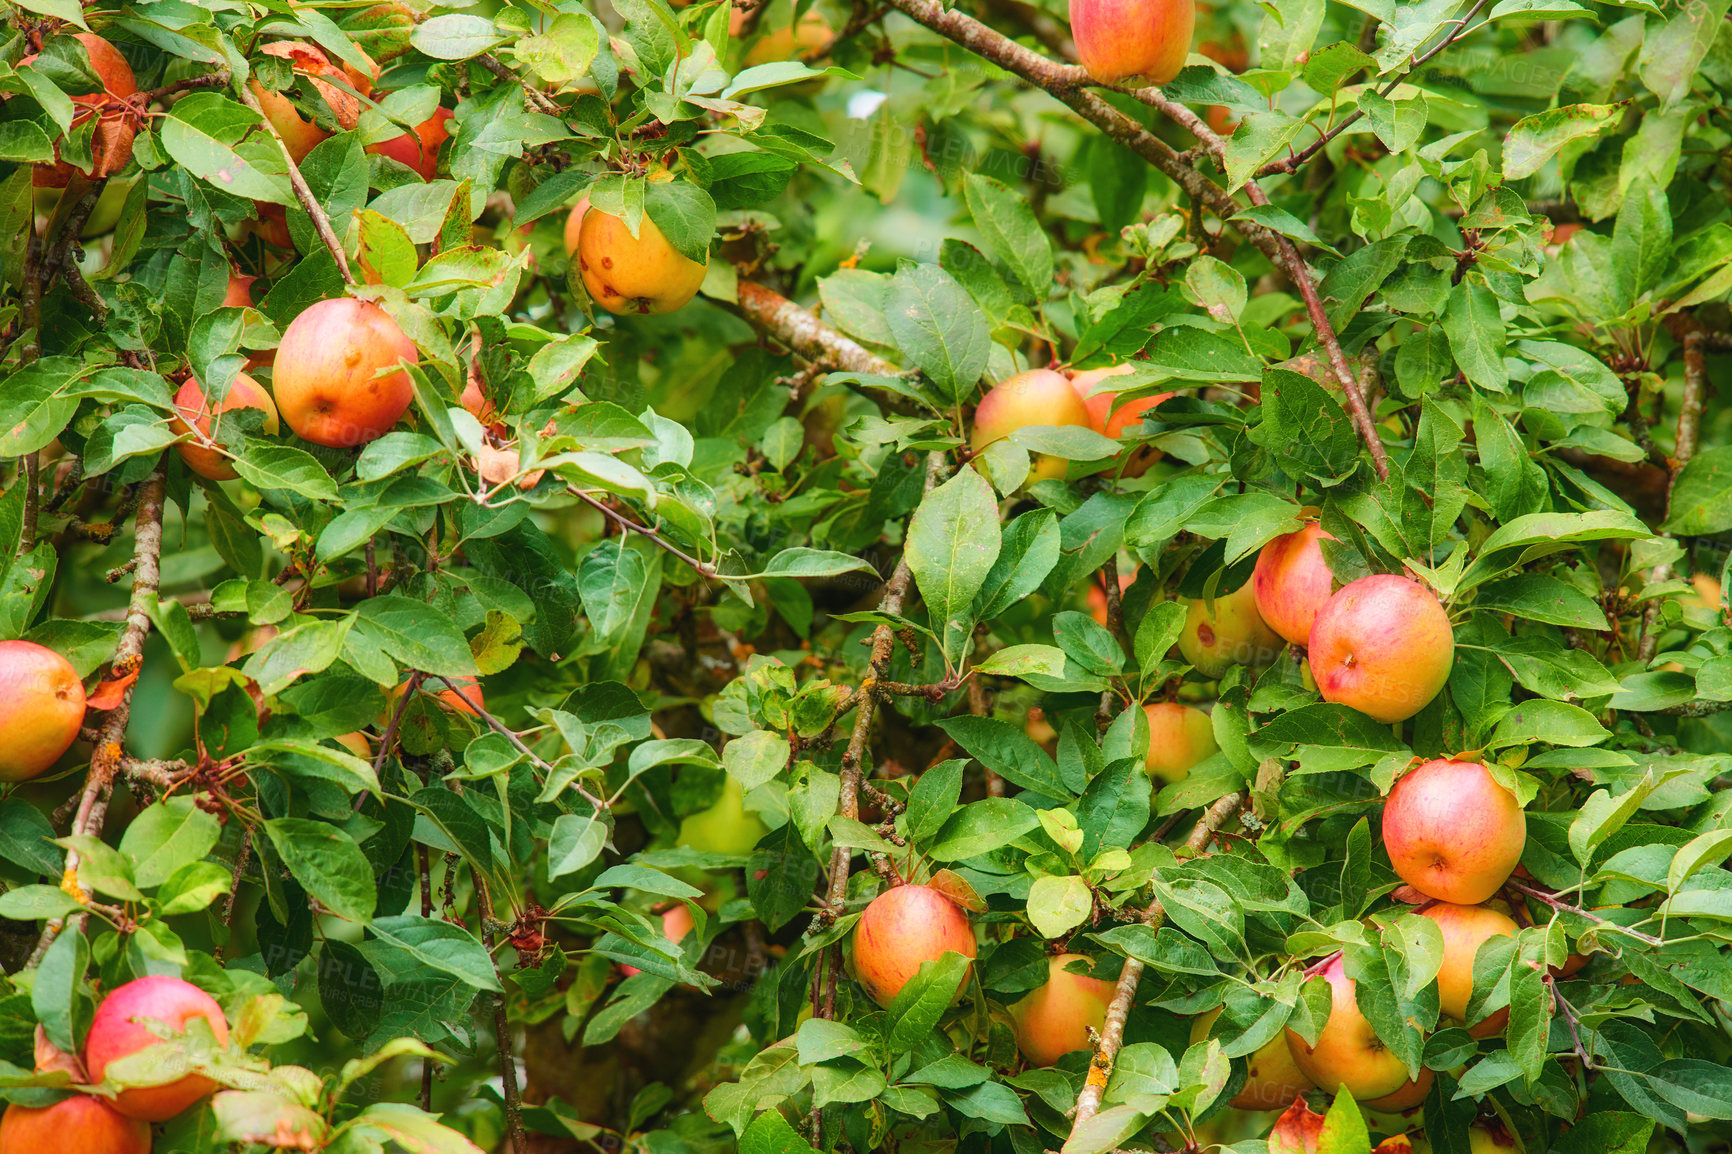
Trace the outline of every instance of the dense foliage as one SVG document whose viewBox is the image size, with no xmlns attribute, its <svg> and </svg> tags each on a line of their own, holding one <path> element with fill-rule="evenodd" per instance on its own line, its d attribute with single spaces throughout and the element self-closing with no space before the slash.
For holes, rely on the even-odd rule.
<svg viewBox="0 0 1732 1154">
<path fill-rule="evenodd" d="M 1727 0 L 1239 0 L 1132 5 L 1153 28 L 1116 31 L 1111 1 L 690 2 L 9 0 L 0 85 L 0 860 L 0 1152 L 566 1152 L 1201 1150 L 1716 1151 L 1732 1142 L 1731 620 L 1724 595 L 1732 517 L 1732 316 L 1732 30 Z M 1099 78 L 1155 36 L 1192 53 L 1158 89 Z"/>
</svg>

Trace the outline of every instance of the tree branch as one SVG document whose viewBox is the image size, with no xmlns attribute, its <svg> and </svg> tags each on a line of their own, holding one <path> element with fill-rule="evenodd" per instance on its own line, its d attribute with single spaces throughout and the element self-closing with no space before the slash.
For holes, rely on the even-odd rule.
<svg viewBox="0 0 1732 1154">
<path fill-rule="evenodd" d="M 1684 383 L 1675 435 L 1674 451 L 1666 461 L 1668 477 L 1666 489 L 1665 518 L 1669 519 L 1672 495 L 1679 475 L 1696 451 L 1706 390 L 1706 335 L 1700 323 L 1691 317 L 1680 321 Z M 1644 665 L 1652 661 L 1658 651 L 1660 598 L 1649 602 L 1643 615 L 1636 656 Z M 1670 565 L 1657 565 L 1648 576 L 1651 582 L 1663 582 L 1671 577 Z"/>
<path fill-rule="evenodd" d="M 676 546 L 655 529 L 633 521 L 601 501 L 574 487 L 567 487 L 569 492 L 602 513 L 625 530 L 645 537 L 662 549 L 686 564 L 703 577 L 715 580 L 721 576 L 713 566 L 704 563 Z"/>
<path fill-rule="evenodd" d="M 476 59 L 485 69 L 498 78 L 521 85 L 526 93 L 530 101 L 539 111 L 549 115 L 560 116 L 561 112 L 559 105 L 551 98 L 490 54 L 483 54 Z"/>
<path fill-rule="evenodd" d="M 810 362 L 826 364 L 845 371 L 869 375 L 892 377 L 901 374 L 898 368 L 823 322 L 815 314 L 766 287 L 751 281 L 738 282 L 738 312 L 746 320 Z"/>
<path fill-rule="evenodd" d="M 528 1154 L 528 1141 L 522 1118 L 522 1106 L 517 1083 L 517 1074 L 505 997 L 502 991 L 491 995 L 497 1051 L 499 1059 L 507 1129 L 513 1154 Z M 503 980 L 497 960 L 493 958 L 495 943 L 493 908 L 484 878 L 476 871 L 472 876 L 477 899 L 483 941 L 499 985 L 503 991 Z"/>
<path fill-rule="evenodd" d="M 142 485 L 135 522 L 134 578 L 126 620 L 110 668 L 139 664 L 151 626 L 149 607 L 159 590 L 165 492 L 165 476 L 159 467 Z M 71 831 L 73 835 L 97 834 L 101 828 L 116 775 L 127 761 L 121 743 L 127 727 L 134 688 L 130 685 L 123 693 L 120 703 L 108 713 L 99 731 Z M 77 897 L 85 894 L 77 879 L 79 860 L 76 851 L 67 851 L 62 886 Z M 64 919 L 51 919 L 27 965 L 35 965 L 64 926 Z"/>
<path fill-rule="evenodd" d="M 1113 998 L 1109 1005 L 1084 1088 L 1078 1098 L 1071 1135 L 1073 1142 L 1097 1112 L 1123 1038 L 1124 1028 L 1144 966 L 1138 959 L 1126 957 Z M 1245 801 L 1244 794 L 1233 794 L 1218 800 L 1205 811 L 1185 844 L 1195 854 L 1202 854 L 1220 828 L 1239 812 Z M 1140 920 L 1155 929 L 1164 922 L 1166 915 L 1158 899 L 1146 908 Z"/>
<path fill-rule="evenodd" d="M 545 773 L 552 773 L 554 768 L 527 746 L 516 732 L 507 727 L 488 711 L 463 694 L 461 688 L 442 676 L 434 675 L 429 678 L 438 681 L 464 700 L 464 708 L 471 711 L 493 730 L 505 738 Z M 581 796 L 591 803 L 598 815 L 608 809 L 607 803 L 589 792 L 581 784 L 574 781 L 571 787 Z"/>
<path fill-rule="evenodd" d="M 264 112 L 250 84 L 239 87 L 239 95 L 248 108 L 260 116 L 265 128 L 278 145 L 284 157 L 291 186 L 298 200 L 311 219 L 315 230 L 332 256 L 345 282 L 352 287 L 356 282 L 343 248 L 332 228 L 329 220 L 301 173 L 286 143 Z"/>
<path fill-rule="evenodd" d="M 939 0 L 889 0 L 891 6 L 928 28 L 1044 90 L 1169 177 L 1199 208 L 1206 207 L 1224 222 L 1228 222 L 1290 277 L 1303 297 L 1317 337 L 1342 388 L 1349 413 L 1380 478 L 1388 476 L 1387 458 L 1373 421 L 1318 294 L 1311 272 L 1290 242 L 1271 229 L 1236 218 L 1240 207 L 1233 197 L 1162 140 L 1081 86 L 1094 83 L 1080 67 L 1061 65 L 1015 43 L 960 11 L 943 7 Z M 1130 93 L 1191 129 L 1217 155 L 1224 153 L 1224 142 L 1198 122 L 1195 116 L 1152 89 L 1137 89 Z M 1260 189 L 1247 186 L 1247 194 L 1254 204 L 1267 204 Z"/>
</svg>

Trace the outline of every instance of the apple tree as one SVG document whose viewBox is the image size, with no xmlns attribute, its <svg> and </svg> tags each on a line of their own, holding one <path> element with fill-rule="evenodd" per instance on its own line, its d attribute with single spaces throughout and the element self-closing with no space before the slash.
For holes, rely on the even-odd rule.
<svg viewBox="0 0 1732 1154">
<path fill-rule="evenodd" d="M 1068 0 L 629 0 L 7 1 L 0 106 L 0 1154 L 771 1152 L 1700 1152 L 1732 1143 L 1732 573 L 1732 27 L 1727 0 Z"/>
</svg>

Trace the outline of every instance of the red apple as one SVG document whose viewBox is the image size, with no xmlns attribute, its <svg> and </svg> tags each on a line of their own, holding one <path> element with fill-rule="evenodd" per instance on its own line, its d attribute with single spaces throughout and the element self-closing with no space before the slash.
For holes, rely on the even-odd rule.
<svg viewBox="0 0 1732 1154">
<path fill-rule="evenodd" d="M 85 1042 L 84 1061 L 92 1082 L 101 1083 L 110 1063 L 165 1041 L 145 1023 L 153 1023 L 170 1035 L 184 1033 L 193 1019 L 204 1018 L 219 1044 L 226 1045 L 230 1034 L 220 1006 L 210 995 L 187 981 L 166 975 L 153 975 L 131 981 L 113 990 L 98 1006 Z M 114 1107 L 127 1117 L 155 1123 L 173 1118 L 215 1090 L 217 1085 L 202 1074 L 192 1073 L 160 1086 L 129 1088 L 118 1093 Z"/>
<path fill-rule="evenodd" d="M 1180 71 L 1190 50 L 1195 20 L 1194 0 L 1070 0 L 1071 32 L 1082 67 L 1098 81 L 1140 80 L 1155 85 L 1166 84 Z"/>
<path fill-rule="evenodd" d="M 437 178 L 439 147 L 451 137 L 447 125 L 453 114 L 449 109 L 438 108 L 429 119 L 418 125 L 414 131 L 380 142 L 366 146 L 365 151 L 395 160 L 418 172 L 426 182 Z"/>
<path fill-rule="evenodd" d="M 1333 576 L 1324 559 L 1318 542 L 1325 538 L 1333 540 L 1315 521 L 1298 530 L 1269 541 L 1260 551 L 1251 582 L 1258 610 L 1264 621 L 1278 634 L 1295 645 L 1307 645 L 1316 613 L 1333 593 Z"/>
<path fill-rule="evenodd" d="M 1473 905 L 1491 897 L 1506 880 L 1519 861 L 1525 844 L 1525 816 L 1516 796 L 1495 781 L 1480 763 L 1439 759 L 1423 763 L 1397 780 L 1383 808 L 1382 837 L 1393 867 L 1404 881 L 1429 897 L 1461 905 Z"/>
<path fill-rule="evenodd" d="M 1081 954 L 1068 953 L 1048 958 L 1049 979 L 1010 1007 L 1018 1048 L 1032 1066 L 1051 1066 L 1064 1054 L 1089 1048 L 1089 1029 L 1101 1030 L 1117 983 L 1093 978 L 1084 973 L 1073 973 L 1068 967 L 1074 963 L 1086 971 L 1092 960 Z"/>
<path fill-rule="evenodd" d="M 13 783 L 32 779 L 50 768 L 76 741 L 85 711 L 86 695 L 81 680 L 70 662 L 54 650 L 28 640 L 0 640 L 0 736 L 0 782 Z"/>
<path fill-rule="evenodd" d="M 1089 423 L 1094 430 L 1114 439 L 1121 439 L 1127 431 L 1141 424 L 1144 417 L 1175 393 L 1171 392 L 1124 401 L 1111 391 L 1099 391 L 1107 378 L 1130 373 L 1134 369 L 1129 363 L 1075 373 L 1071 378 L 1072 385 L 1084 402 L 1089 414 Z M 1164 456 L 1163 451 L 1143 442 L 1121 454 L 1124 464 L 1120 474 L 1126 477 L 1139 477 Z"/>
<path fill-rule="evenodd" d="M 176 413 L 170 422 L 171 431 L 191 439 L 178 442 L 175 447 L 193 473 L 211 480 L 228 480 L 237 477 L 234 467 L 213 438 L 213 421 L 220 421 L 218 414 L 251 408 L 265 413 L 262 429 L 273 436 L 279 429 L 278 412 L 270 396 L 254 379 L 243 373 L 235 377 L 224 400 L 214 410 L 195 377 L 188 377 L 175 396 Z"/>
<path fill-rule="evenodd" d="M 973 930 L 966 913 L 948 898 L 925 885 L 905 884 L 886 890 L 869 904 L 856 926 L 852 940 L 854 973 L 871 998 L 887 1008 L 924 962 L 936 960 L 953 951 L 972 960 L 978 953 Z"/>
<path fill-rule="evenodd" d="M 1381 722 L 1392 723 L 1412 717 L 1433 700 L 1447 682 L 1453 663 L 1453 633 L 1449 618 L 1436 596 L 1417 582 L 1397 575 L 1373 575 L 1350 582 L 1324 604 L 1313 624 L 1307 652 L 1323 699 L 1352 707 Z"/>
<path fill-rule="evenodd" d="M 1032 426 L 1089 426 L 1088 408 L 1064 376 L 1050 369 L 1035 369 L 1008 378 L 987 392 L 977 406 L 973 417 L 971 448 L 976 453 L 1022 428 Z M 1066 459 L 1033 453 L 1027 484 L 1050 479 L 1063 480 L 1069 471 Z"/>
<path fill-rule="evenodd" d="M 149 1123 L 124 1116 L 102 1099 L 91 1095 L 78 1094 L 46 1107 L 34 1108 L 16 1104 L 9 1105 L 0 1121 L 0 1154 L 47 1154 L 52 1151 L 62 1151 L 66 1154 L 150 1154 L 152 1143 Z"/>
<path fill-rule="evenodd" d="M 1437 980 L 1441 1012 L 1465 1025 L 1472 992 L 1474 958 L 1480 946 L 1492 937 L 1516 935 L 1518 926 L 1508 915 L 1488 906 L 1462 905 L 1440 901 L 1415 912 L 1437 923 L 1443 937 L 1443 957 Z M 1474 1037 L 1488 1037 L 1501 1032 L 1508 1019 L 1508 1008 L 1503 1008 L 1469 1028 Z"/>
<path fill-rule="evenodd" d="M 290 428 L 303 439 L 330 447 L 354 447 L 381 437 L 405 414 L 413 398 L 413 383 L 399 362 L 417 363 L 417 347 L 379 305 L 348 298 L 336 298 L 312 304 L 290 323 L 277 350 L 273 378 L 277 403 Z"/>
<path fill-rule="evenodd" d="M 1309 1045 L 1291 1028 L 1285 1034 L 1294 1060 L 1300 1071 L 1316 1086 L 1332 1094 L 1346 1086 L 1357 1101 L 1368 1102 L 1397 1094 L 1411 1083 L 1404 1062 L 1387 1049 L 1356 1005 L 1356 982 L 1346 975 L 1343 958 L 1337 956 L 1321 971 L 1332 993 L 1332 1008 L 1315 1046 Z"/>
<path fill-rule="evenodd" d="M 279 41 L 264 45 L 260 51 L 289 61 L 297 75 L 307 78 L 316 92 L 323 98 L 340 127 L 351 131 L 358 123 L 362 108 L 361 100 L 333 80 L 348 80 L 343 71 L 331 64 L 329 58 L 317 47 L 299 42 Z M 250 85 L 267 119 L 276 130 L 297 164 L 330 134 L 302 115 L 286 93 L 267 91 L 255 79 Z"/>
</svg>

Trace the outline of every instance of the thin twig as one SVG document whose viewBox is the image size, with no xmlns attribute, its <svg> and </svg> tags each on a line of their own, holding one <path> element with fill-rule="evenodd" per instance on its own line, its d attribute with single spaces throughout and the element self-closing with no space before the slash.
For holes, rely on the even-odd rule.
<svg viewBox="0 0 1732 1154">
<path fill-rule="evenodd" d="M 1664 939 L 1638 931 L 1604 917 L 1579 905 L 1565 901 L 1553 894 L 1512 877 L 1505 883 L 1510 889 L 1538 900 L 1551 908 L 1569 913 L 1599 925 L 1608 926 L 1643 943 L 1657 948 L 1665 945 Z"/>
<path fill-rule="evenodd" d="M 751 281 L 742 280 L 737 285 L 738 311 L 743 318 L 770 335 L 810 363 L 833 365 L 845 371 L 887 377 L 900 375 L 898 368 L 823 322 L 813 313 L 768 288 Z"/>
<path fill-rule="evenodd" d="M 498 78 L 519 84 L 523 87 L 531 102 L 540 111 L 549 115 L 560 116 L 561 112 L 559 105 L 546 94 L 542 92 L 490 54 L 483 54 L 476 59 L 484 68 Z"/>
<path fill-rule="evenodd" d="M 526 745 L 516 732 L 507 727 L 483 707 L 462 694 L 462 689 L 443 676 L 431 675 L 431 679 L 438 681 L 464 699 L 464 709 L 471 711 L 496 732 L 503 736 L 521 752 L 528 756 L 537 767 L 547 773 L 553 772 L 553 767 Z M 607 802 L 586 790 L 581 783 L 574 781 L 570 787 L 586 800 L 590 802 L 598 814 L 608 808 Z"/>
<path fill-rule="evenodd" d="M 500 1065 L 507 1130 L 514 1154 L 528 1154 L 528 1141 L 522 1118 L 522 1105 L 517 1084 L 517 1072 L 503 987 L 503 978 L 497 961 L 493 956 L 495 945 L 493 909 L 485 881 L 478 872 L 472 872 L 482 930 L 482 938 L 501 991 L 492 994 L 494 1024 Z"/>
<path fill-rule="evenodd" d="M 567 487 L 569 492 L 601 512 L 625 530 L 645 537 L 662 549 L 689 566 L 701 576 L 716 580 L 720 575 L 713 566 L 705 564 L 676 546 L 655 529 L 635 522 L 621 514 L 603 502 L 574 487 Z"/>
<path fill-rule="evenodd" d="M 1707 381 L 1705 332 L 1693 316 L 1680 320 L 1684 383 L 1675 435 L 1674 452 L 1665 461 L 1668 473 L 1664 516 L 1670 519 L 1672 495 L 1679 475 L 1696 452 Z M 1658 653 L 1660 598 L 1653 598 L 1648 604 L 1643 615 L 1636 654 L 1637 659 L 1646 666 Z M 1671 565 L 1654 566 L 1647 578 L 1652 583 L 1664 582 L 1671 577 Z"/>
<path fill-rule="evenodd" d="M 1085 1085 L 1078 1098 L 1071 1135 L 1072 1142 L 1098 1111 L 1122 1041 L 1124 1028 L 1144 966 L 1137 958 L 1127 957 L 1122 969 L 1100 1033 Z M 1241 793 L 1221 798 L 1205 811 L 1185 844 L 1195 854 L 1202 853 L 1220 828 L 1240 810 L 1246 798 Z M 1157 898 L 1142 912 L 1141 921 L 1151 927 L 1159 927 L 1165 920 L 1165 912 Z"/>
<path fill-rule="evenodd" d="M 298 200 L 311 219 L 315 230 L 332 256 L 346 284 L 354 285 L 356 281 L 341 243 L 336 236 L 328 218 L 308 185 L 286 143 L 264 112 L 250 84 L 239 87 L 239 94 L 243 102 L 260 117 L 266 130 L 277 143 L 284 157 L 291 186 Z"/>
<path fill-rule="evenodd" d="M 113 667 L 139 663 L 152 624 L 148 607 L 160 588 L 160 563 L 163 535 L 162 520 L 166 489 L 164 475 L 160 468 L 143 483 L 135 521 L 134 574 L 127 619 L 111 662 Z M 100 728 L 71 831 L 73 835 L 92 835 L 101 829 L 116 774 L 122 771 L 125 760 L 122 744 L 129 718 L 134 686 L 129 686 Z M 65 918 L 50 919 L 27 965 L 36 965 L 65 924 Z M 77 879 L 78 852 L 67 851 L 62 886 L 79 895 L 85 894 Z"/>
<path fill-rule="evenodd" d="M 172 95 L 191 90 L 226 86 L 230 80 L 230 72 L 225 68 L 209 73 L 172 82 L 135 96 L 130 99 L 142 109 L 148 109 L 151 105 Z"/>
</svg>

